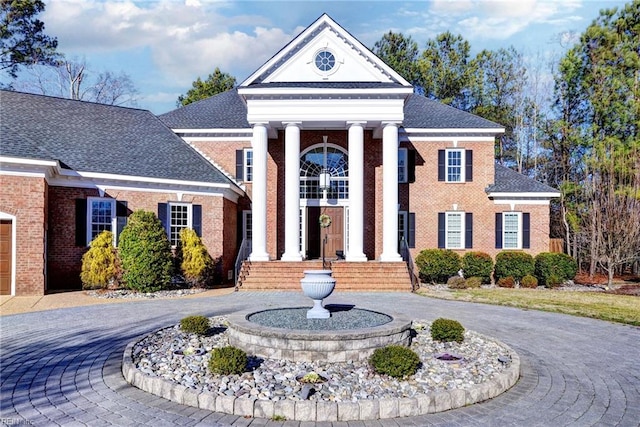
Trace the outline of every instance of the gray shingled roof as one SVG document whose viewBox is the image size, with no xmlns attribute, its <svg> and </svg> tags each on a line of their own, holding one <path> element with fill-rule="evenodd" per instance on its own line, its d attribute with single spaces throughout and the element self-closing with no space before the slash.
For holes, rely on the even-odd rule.
<svg viewBox="0 0 640 427">
<path fill-rule="evenodd" d="M 158 116 L 166 125 L 173 129 L 246 129 L 250 128 L 247 118 L 247 107 L 242 97 L 238 93 L 237 88 L 188 105 Z M 410 94 L 405 103 L 404 110 L 405 119 L 403 124 L 404 128 L 443 129 L 498 129 L 504 127 L 498 124 L 480 117 L 416 94 Z M 320 82 L 257 84 L 249 87 L 298 87 L 321 88 L 401 88 L 402 86 L 395 83 L 339 82 L 335 83 Z"/>
<path fill-rule="evenodd" d="M 559 191 L 547 185 L 534 180 L 511 169 L 496 163 L 494 167 L 494 184 L 488 186 L 485 191 L 488 193 L 558 193 L 559 196 Z"/>
<path fill-rule="evenodd" d="M 166 125 L 173 129 L 247 129 L 251 128 L 247 120 L 247 108 L 243 99 L 238 93 L 237 89 L 233 89 L 187 105 L 158 116 Z"/>
<path fill-rule="evenodd" d="M 0 116 L 2 121 L 0 154 L 4 156 L 44 160 L 57 160 L 65 167 L 76 171 L 214 183 L 232 183 L 225 175 L 207 161 L 162 123 L 156 116 L 145 110 L 126 108 L 10 91 L 0 91 Z"/>
<path fill-rule="evenodd" d="M 408 128 L 431 129 L 492 129 L 503 128 L 503 126 L 475 115 L 438 102 L 417 94 L 413 94 L 408 97 L 404 107 L 404 118 L 403 127 Z"/>
</svg>

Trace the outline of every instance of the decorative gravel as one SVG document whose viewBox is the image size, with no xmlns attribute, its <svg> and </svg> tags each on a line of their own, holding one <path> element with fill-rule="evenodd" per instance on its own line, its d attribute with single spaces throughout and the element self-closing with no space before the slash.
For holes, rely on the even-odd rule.
<svg viewBox="0 0 640 427">
<path fill-rule="evenodd" d="M 260 311 L 250 315 L 247 320 L 263 326 L 292 329 L 311 330 L 339 330 L 358 329 L 383 325 L 391 321 L 392 317 L 384 314 L 362 309 L 350 308 L 345 310 L 332 308 L 329 304 L 326 308 L 331 312 L 331 317 L 327 319 L 307 319 L 306 317 L 309 307 L 293 308 L 284 308 Z"/>
<path fill-rule="evenodd" d="M 295 378 L 314 371 L 329 380 L 320 384 L 314 384 L 308 399 L 344 402 L 370 399 L 412 397 L 418 394 L 456 389 L 466 389 L 491 379 L 504 369 L 511 356 L 506 348 L 488 338 L 469 330 L 465 331 L 465 338 L 462 344 L 433 342 L 430 335 L 430 322 L 420 320 L 412 322 L 416 332 L 411 347 L 420 357 L 422 365 L 414 376 L 404 380 L 400 380 L 376 374 L 367 362 L 330 363 L 326 362 L 305 363 L 251 357 L 247 371 L 241 375 L 223 376 L 213 375 L 208 372 L 207 365 L 211 349 L 228 345 L 225 317 L 212 317 L 212 328 L 208 337 L 183 333 L 178 325 L 161 330 L 148 336 L 135 345 L 133 351 L 133 362 L 140 371 L 148 375 L 164 378 L 198 391 L 208 391 L 221 395 L 254 398 L 276 401 L 285 399 L 302 400 L 304 386 Z M 443 353 L 462 355 L 462 360 L 455 362 L 440 361 L 434 357 Z M 183 356 L 175 355 L 176 350 L 187 354 Z M 205 355 L 199 355 L 199 349 L 206 351 Z"/>
<path fill-rule="evenodd" d="M 206 291 L 204 288 L 187 288 L 183 289 L 164 290 L 146 293 L 123 289 L 102 291 L 104 290 L 98 290 L 86 291 L 86 294 L 93 297 L 105 299 L 146 299 L 169 298 L 176 298 L 199 293 Z"/>
</svg>

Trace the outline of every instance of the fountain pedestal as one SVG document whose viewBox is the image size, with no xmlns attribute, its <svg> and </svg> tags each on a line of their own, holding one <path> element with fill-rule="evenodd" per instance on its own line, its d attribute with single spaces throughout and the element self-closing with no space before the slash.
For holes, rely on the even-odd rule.
<svg viewBox="0 0 640 427">
<path fill-rule="evenodd" d="M 331 315 L 329 311 L 323 307 L 322 303 L 323 299 L 329 296 L 334 290 L 336 280 L 331 277 L 332 270 L 304 270 L 304 278 L 301 279 L 301 287 L 304 295 L 310 298 L 314 301 L 314 305 L 307 313 L 307 319 L 328 319 Z"/>
</svg>

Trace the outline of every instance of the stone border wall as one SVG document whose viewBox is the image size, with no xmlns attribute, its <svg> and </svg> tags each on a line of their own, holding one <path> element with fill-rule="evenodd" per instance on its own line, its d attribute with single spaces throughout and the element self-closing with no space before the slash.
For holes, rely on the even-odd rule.
<svg viewBox="0 0 640 427">
<path fill-rule="evenodd" d="M 148 375 L 138 370 L 132 360 L 132 352 L 135 345 L 145 337 L 141 337 L 127 345 L 123 356 L 122 371 L 125 380 L 139 389 L 177 403 L 202 409 L 245 417 L 264 418 L 269 419 L 276 415 L 284 417 L 288 420 L 326 422 L 339 421 L 370 420 L 414 416 L 445 411 L 481 402 L 496 397 L 515 385 L 520 375 L 520 360 L 518 354 L 498 340 L 492 340 L 508 349 L 513 358 L 510 365 L 493 379 L 465 390 L 461 389 L 423 394 L 410 398 L 361 400 L 357 402 L 303 401 L 288 400 L 274 401 L 251 398 L 218 395 L 207 391 L 200 392 L 165 379 Z"/>
</svg>

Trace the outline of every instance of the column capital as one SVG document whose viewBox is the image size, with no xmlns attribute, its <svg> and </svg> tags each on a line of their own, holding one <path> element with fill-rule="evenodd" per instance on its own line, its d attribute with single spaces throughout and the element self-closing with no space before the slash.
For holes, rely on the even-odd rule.
<svg viewBox="0 0 640 427">
<path fill-rule="evenodd" d="M 359 120 L 355 121 L 346 121 L 346 122 L 347 127 L 355 126 L 359 126 L 364 127 L 367 123 L 367 121 Z"/>
<path fill-rule="evenodd" d="M 401 124 L 402 126 L 402 121 L 381 121 L 381 126 L 384 127 L 392 126 L 399 127 Z"/>
<path fill-rule="evenodd" d="M 294 126 L 300 128 L 302 128 L 302 122 L 300 121 L 281 121 L 282 125 L 286 127 Z"/>
<path fill-rule="evenodd" d="M 270 127 L 269 122 L 249 122 L 250 126 L 253 128 L 257 126 L 261 126 L 267 128 L 269 128 Z"/>
</svg>

